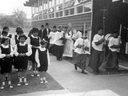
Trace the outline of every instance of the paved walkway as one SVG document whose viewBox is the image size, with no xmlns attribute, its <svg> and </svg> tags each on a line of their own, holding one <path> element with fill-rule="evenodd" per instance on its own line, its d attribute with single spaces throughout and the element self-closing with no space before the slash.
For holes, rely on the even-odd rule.
<svg viewBox="0 0 128 96">
<path fill-rule="evenodd" d="M 56 61 L 55 57 L 53 56 L 51 56 L 51 65 L 49 67 L 49 71 L 47 72 L 65 88 L 64 90 L 48 91 L 44 92 L 38 92 L 27 94 L 17 95 L 20 96 L 128 96 L 128 90 L 127 92 L 128 86 L 128 74 L 124 74 L 108 75 L 93 75 L 89 73 L 88 75 L 82 74 L 80 72 L 81 70 L 76 71 L 75 69 L 74 71 L 74 66 L 70 63 L 66 61 Z"/>
</svg>

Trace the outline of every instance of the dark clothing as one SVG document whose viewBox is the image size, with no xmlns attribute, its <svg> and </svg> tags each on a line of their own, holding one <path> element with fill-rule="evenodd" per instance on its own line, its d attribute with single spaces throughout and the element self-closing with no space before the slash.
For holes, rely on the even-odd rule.
<svg viewBox="0 0 128 96">
<path fill-rule="evenodd" d="M 18 38 L 17 37 L 19 36 L 15 35 L 15 41 L 17 45 L 19 42 Z"/>
<path fill-rule="evenodd" d="M 56 50 L 55 46 L 57 45 L 51 44 L 49 47 L 49 53 L 53 54 L 54 56 L 56 52 Z"/>
<path fill-rule="evenodd" d="M 38 49 L 39 54 L 39 58 L 40 66 L 38 69 L 39 72 L 45 71 L 45 73 L 48 69 L 48 61 L 47 54 L 47 50 L 45 51 L 40 51 L 40 49 Z"/>
<path fill-rule="evenodd" d="M 81 54 L 75 53 L 75 63 L 80 69 L 85 70 L 88 63 L 89 55 L 87 54 Z"/>
<path fill-rule="evenodd" d="M 43 37 L 43 30 L 40 30 L 39 32 L 39 36 L 41 39 L 42 41 Z"/>
<path fill-rule="evenodd" d="M 12 58 L 10 57 L 5 57 L 1 59 L 1 74 L 7 73 L 11 73 L 12 69 Z M 6 55 L 11 53 L 11 48 L 10 47 L 8 48 L 3 48 L 1 45 L 1 52 L 2 54 L 6 54 Z"/>
<path fill-rule="evenodd" d="M 106 64 L 105 68 L 108 69 L 117 69 L 118 71 L 119 66 L 117 65 L 119 65 L 117 52 L 115 52 L 109 51 L 109 52 Z"/>
<path fill-rule="evenodd" d="M 19 69 L 25 69 L 26 71 L 28 64 L 28 56 L 18 56 L 15 58 L 16 68 Z M 20 46 L 18 43 L 17 47 L 18 53 L 27 53 L 28 51 L 28 45 L 27 44 L 24 46 Z"/>
<path fill-rule="evenodd" d="M 30 59 L 34 64 L 35 62 L 35 53 L 37 48 L 34 48 L 36 47 L 39 47 L 40 43 L 39 45 L 40 41 L 39 43 L 39 36 L 37 40 L 37 38 L 32 38 L 30 35 L 30 44 L 32 45 L 32 52 L 31 56 L 29 57 L 29 61 Z M 36 46 L 34 47 L 33 46 Z"/>
<path fill-rule="evenodd" d="M 56 52 L 55 53 L 57 60 L 61 60 L 62 58 L 62 57 L 64 50 L 64 46 L 61 46 L 55 45 L 55 48 Z"/>
<path fill-rule="evenodd" d="M 99 72 L 99 68 L 103 62 L 103 51 L 98 51 L 93 48 L 92 50 L 92 54 L 90 60 L 88 67 L 90 67 L 94 72 L 98 73 Z"/>
<path fill-rule="evenodd" d="M 30 37 L 30 44 L 33 46 L 39 46 L 39 37 L 37 38 L 33 38 L 31 35 Z"/>
<path fill-rule="evenodd" d="M 41 39 L 45 39 L 46 41 L 50 41 L 49 40 L 48 36 L 51 30 L 49 29 L 48 28 L 48 33 L 46 27 L 43 31 L 43 37 L 42 35 L 43 38 Z"/>
<path fill-rule="evenodd" d="M 49 44 L 50 40 L 48 37 L 48 36 L 51 31 L 49 28 L 47 32 L 47 30 L 46 27 L 43 31 L 43 34 L 41 35 L 43 35 L 41 39 L 44 39 L 48 42 L 46 48 L 48 49 L 49 48 Z"/>
</svg>

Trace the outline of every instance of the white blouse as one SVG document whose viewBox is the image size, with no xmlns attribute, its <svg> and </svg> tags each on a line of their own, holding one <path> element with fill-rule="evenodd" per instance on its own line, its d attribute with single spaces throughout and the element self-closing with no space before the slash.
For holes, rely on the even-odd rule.
<svg viewBox="0 0 128 96">
<path fill-rule="evenodd" d="M 37 61 L 37 66 L 40 67 L 39 56 L 39 52 L 40 51 L 36 50 L 35 57 L 36 63 Z M 47 49 L 47 53 L 48 65 L 50 65 L 50 60 L 49 51 Z M 46 48 L 42 48 L 40 45 L 39 50 L 42 51 L 46 51 Z M 42 56 L 42 58 L 43 58 L 43 57 Z"/>
<path fill-rule="evenodd" d="M 79 54 L 90 54 L 90 51 L 88 50 L 84 50 L 81 48 L 76 47 L 79 45 L 84 45 L 82 46 L 90 48 L 90 41 L 87 39 L 83 40 L 82 38 L 78 38 L 75 43 L 74 45 L 75 49 L 74 53 L 75 52 Z"/>
<path fill-rule="evenodd" d="M 63 44 L 62 45 L 62 40 L 59 39 L 63 37 L 63 33 L 65 32 L 61 31 L 63 32 L 58 32 L 58 30 L 55 35 L 55 45 L 62 46 Z"/>
<path fill-rule="evenodd" d="M 28 44 L 28 52 L 24 54 L 27 54 L 25 55 L 30 56 L 32 54 L 32 50 L 30 45 Z M 17 45 L 15 45 L 14 50 L 15 57 L 16 56 L 18 56 L 19 55 L 17 47 Z M 24 46 L 28 43 L 25 42 L 23 44 L 19 43 L 20 46 Z"/>
<path fill-rule="evenodd" d="M 50 44 L 54 44 L 55 40 L 55 36 L 56 32 L 50 32 L 49 36 L 48 36 L 50 39 Z"/>
<path fill-rule="evenodd" d="M 102 39 L 103 39 L 104 36 L 99 36 L 101 35 L 97 34 L 93 37 L 92 46 L 95 50 L 102 51 L 103 51 L 103 41 L 100 45 L 96 45 L 95 42 L 97 42 Z"/>
<path fill-rule="evenodd" d="M 111 37 L 109 41 L 108 46 L 111 51 L 115 51 L 118 52 L 119 50 L 119 48 L 111 48 L 111 46 L 116 45 L 118 45 L 122 42 L 118 40 L 120 39 L 119 38 L 115 38 Z"/>
<path fill-rule="evenodd" d="M 0 47 L 0 58 L 2 58 L 6 57 L 6 54 L 3 54 L 1 53 L 2 51 Z M 10 52 L 11 57 L 13 57 L 14 51 L 13 52 L 13 47 L 11 45 L 11 54 Z M 4 48 L 9 48 L 10 45 L 4 46 L 6 45 L 2 44 L 0 45 Z"/>
</svg>

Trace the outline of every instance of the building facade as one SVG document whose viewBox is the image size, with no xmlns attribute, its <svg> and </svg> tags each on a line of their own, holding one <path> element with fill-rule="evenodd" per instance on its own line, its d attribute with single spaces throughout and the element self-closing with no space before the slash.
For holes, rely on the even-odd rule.
<svg viewBox="0 0 128 96">
<path fill-rule="evenodd" d="M 125 2 L 128 0 L 28 0 L 30 1 L 26 1 L 25 6 L 31 7 L 32 19 L 32 27 L 40 27 L 42 24 L 49 23 L 49 24 L 51 28 L 55 25 L 57 26 L 60 25 L 66 26 L 70 26 L 74 29 L 81 30 L 81 27 L 84 26 L 84 30 L 89 30 L 88 35 L 90 40 L 92 40 L 92 37 L 97 33 L 97 29 L 100 27 L 103 27 L 105 35 L 109 33 L 111 33 L 115 30 L 119 30 L 121 24 L 127 28 L 128 28 L 128 13 L 126 9 L 128 8 L 128 3 Z M 127 30 L 123 29 L 121 30 L 123 31 L 121 35 L 122 36 L 122 40 L 121 53 L 125 53 L 128 47 L 128 41 L 127 36 L 128 38 L 128 34 Z"/>
</svg>

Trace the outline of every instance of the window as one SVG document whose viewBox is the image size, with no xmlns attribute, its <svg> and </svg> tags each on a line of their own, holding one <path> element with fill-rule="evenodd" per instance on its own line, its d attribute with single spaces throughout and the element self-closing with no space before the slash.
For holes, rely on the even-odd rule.
<svg viewBox="0 0 128 96">
<path fill-rule="evenodd" d="M 77 13 L 82 13 L 83 11 L 83 6 L 78 6 L 77 9 Z"/>
<path fill-rule="evenodd" d="M 70 11 L 70 15 L 73 15 L 74 13 L 74 8 L 71 8 Z"/>
<path fill-rule="evenodd" d="M 63 11 L 60 11 L 60 17 L 64 16 L 63 15 Z"/>
<path fill-rule="evenodd" d="M 56 12 L 56 17 L 59 17 L 59 12 Z"/>
<path fill-rule="evenodd" d="M 65 10 L 65 14 L 66 16 L 69 15 L 69 10 Z"/>
</svg>

